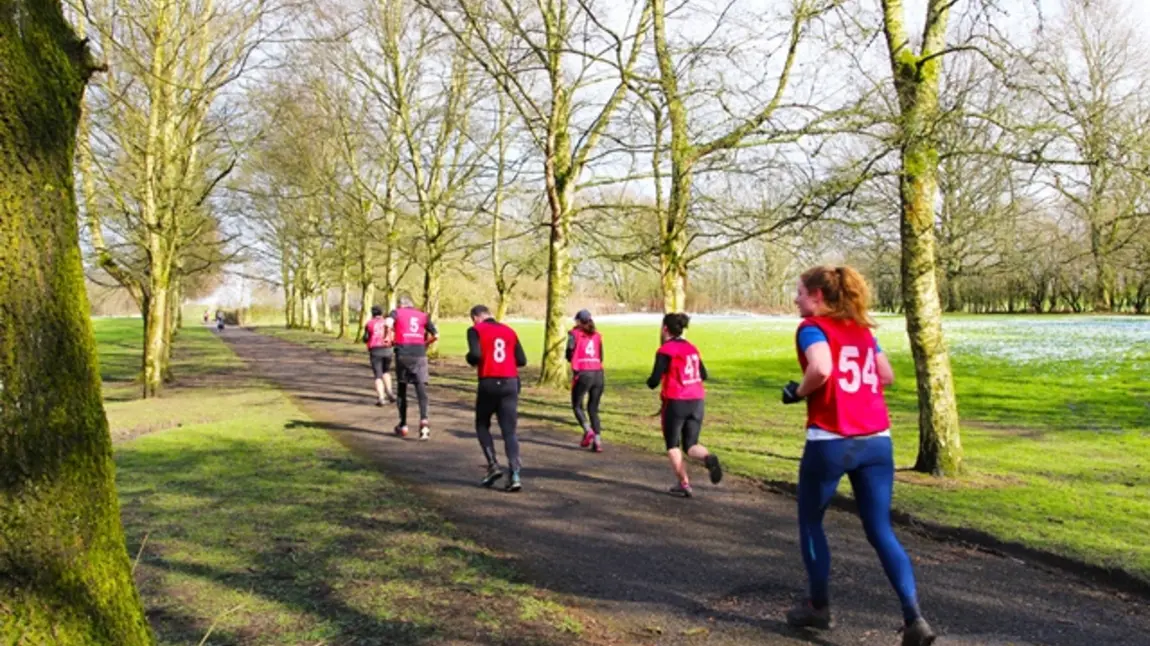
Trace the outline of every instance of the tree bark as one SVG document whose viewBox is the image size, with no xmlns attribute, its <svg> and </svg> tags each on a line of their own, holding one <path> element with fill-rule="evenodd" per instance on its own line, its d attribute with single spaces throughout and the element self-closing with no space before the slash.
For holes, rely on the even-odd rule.
<svg viewBox="0 0 1150 646">
<path fill-rule="evenodd" d="M 937 475 L 955 475 L 961 471 L 962 453 L 956 401 L 949 357 L 943 338 L 940 301 L 937 281 L 935 239 L 935 203 L 938 187 L 939 156 L 931 134 L 939 116 L 939 75 L 949 13 L 949 0 L 930 0 L 921 54 L 912 51 L 905 26 L 902 0 L 883 0 L 884 25 L 894 84 L 899 99 L 902 170 L 900 178 L 901 221 L 900 226 L 902 248 L 901 271 L 904 307 L 908 334 L 915 363 L 919 411 L 920 444 L 915 469 Z"/>
<path fill-rule="evenodd" d="M 22 643 L 147 645 L 152 641 L 133 582 L 120 521 L 109 432 L 104 414 L 80 250 L 72 170 L 81 100 L 91 67 L 86 49 L 65 21 L 59 0 L 10 0 L 0 4 L 0 191 L 0 329 L 0 483 L 0 593 L 4 607 L 0 633 Z"/>
<path fill-rule="evenodd" d="M 326 286 L 321 288 L 321 295 L 320 304 L 323 310 L 322 317 L 322 325 L 324 333 L 331 333 L 334 327 L 331 315 L 330 298 L 330 288 Z"/>
<path fill-rule="evenodd" d="M 350 322 L 350 294 L 351 286 L 349 281 L 347 268 L 345 264 L 341 272 L 340 291 L 340 312 L 338 338 L 345 338 L 348 334 L 348 330 Z"/>
</svg>

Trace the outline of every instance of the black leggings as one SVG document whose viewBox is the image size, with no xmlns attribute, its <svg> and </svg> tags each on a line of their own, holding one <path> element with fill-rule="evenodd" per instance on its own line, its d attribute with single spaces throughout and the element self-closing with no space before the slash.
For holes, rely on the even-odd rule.
<svg viewBox="0 0 1150 646">
<path fill-rule="evenodd" d="M 504 379 L 486 378 L 479 381 L 476 404 L 476 430 L 479 442 L 490 467 L 498 464 L 493 438 L 490 431 L 492 414 L 497 415 L 504 442 L 507 460 L 511 469 L 518 472 L 520 468 L 519 445 L 516 433 L 518 395 L 520 386 L 518 378 Z"/>
<path fill-rule="evenodd" d="M 407 408 L 408 404 L 407 395 L 407 389 L 409 384 L 405 381 L 399 380 L 397 387 L 397 402 L 399 417 L 399 423 L 402 427 L 407 425 Z M 428 420 L 428 405 L 427 384 L 417 380 L 414 385 L 418 402 L 421 420 Z"/>
<path fill-rule="evenodd" d="M 599 404 L 604 391 L 605 382 L 603 370 L 595 371 L 581 371 L 576 373 L 572 384 L 571 397 L 572 405 L 576 419 L 583 429 L 591 428 L 597 435 L 602 431 L 599 414 Z M 587 413 L 584 412 L 583 401 L 587 395 Z M 590 418 L 590 424 L 588 424 L 588 414 Z"/>
</svg>

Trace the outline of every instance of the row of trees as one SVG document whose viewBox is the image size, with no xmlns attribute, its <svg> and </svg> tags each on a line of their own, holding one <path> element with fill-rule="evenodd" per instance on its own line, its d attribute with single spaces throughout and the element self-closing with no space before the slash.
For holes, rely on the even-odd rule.
<svg viewBox="0 0 1150 646">
<path fill-rule="evenodd" d="M 780 302 L 800 264 L 779 257 L 779 250 L 801 245 L 803 258 L 843 256 L 869 268 L 883 305 L 905 312 L 918 370 L 924 444 L 919 468 L 940 473 L 958 470 L 957 425 L 940 311 L 1019 308 L 1136 309 L 1145 305 L 1145 72 L 1137 35 L 1115 20 L 1117 4 L 1066 0 L 1063 12 L 1033 33 L 1006 33 L 1006 16 L 987 0 L 928 1 L 922 32 L 908 31 L 901 1 L 792 0 L 784 5 L 706 2 L 670 7 L 660 0 L 602 4 L 589 1 L 361 0 L 312 9 L 283 42 L 270 40 L 278 7 L 264 0 L 203 0 L 193 3 L 87 3 L 81 8 L 93 42 L 112 64 L 94 91 L 78 157 L 85 219 L 96 264 L 134 294 L 146 322 L 145 391 L 152 395 L 164 379 L 181 291 L 240 247 L 260 257 L 265 278 L 283 287 L 286 323 L 347 333 L 362 324 L 369 303 L 392 305 L 400 288 L 416 290 L 432 317 L 440 314 L 445 277 L 493 285 L 501 315 L 526 281 L 541 280 L 547 288 L 542 383 L 559 385 L 566 379 L 561 346 L 574 276 L 594 277 L 613 297 L 640 296 L 656 277 L 656 298 L 667 311 L 707 302 Z M 751 280 L 767 271 L 771 288 L 736 296 L 728 285 L 733 267 Z"/>
</svg>

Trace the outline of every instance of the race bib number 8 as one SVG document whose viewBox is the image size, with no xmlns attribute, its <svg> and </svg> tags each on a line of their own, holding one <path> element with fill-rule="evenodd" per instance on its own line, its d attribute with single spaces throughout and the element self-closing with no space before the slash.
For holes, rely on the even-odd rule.
<svg viewBox="0 0 1150 646">
<path fill-rule="evenodd" d="M 844 346 L 840 349 L 838 365 L 838 371 L 844 375 L 838 378 L 838 386 L 846 393 L 857 393 L 862 386 L 869 386 L 872 393 L 877 394 L 879 385 L 873 348 L 868 347 L 865 359 L 860 367 L 859 360 L 861 356 L 860 348 L 856 346 Z"/>
<path fill-rule="evenodd" d="M 504 363 L 507 357 L 505 340 L 501 339 L 496 339 L 494 342 L 493 358 L 496 363 Z"/>
</svg>

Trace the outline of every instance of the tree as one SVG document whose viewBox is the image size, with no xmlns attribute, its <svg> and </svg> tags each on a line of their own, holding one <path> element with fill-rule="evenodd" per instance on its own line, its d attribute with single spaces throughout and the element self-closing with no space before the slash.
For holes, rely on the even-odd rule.
<svg viewBox="0 0 1150 646">
<path fill-rule="evenodd" d="M 235 166 L 224 126 L 228 115 L 213 114 L 223 90 L 240 76 L 260 39 L 252 34 L 271 8 L 265 0 L 250 0 L 218 6 L 211 0 L 184 6 L 172 2 L 94 2 L 80 4 L 103 56 L 109 61 L 110 73 L 101 76 L 91 103 L 92 129 L 81 140 L 79 167 L 83 176 L 84 212 L 97 264 L 130 291 L 139 305 L 144 322 L 143 396 L 156 396 L 168 374 L 172 331 L 187 247 L 203 243 L 206 233 L 215 229 L 208 198 Z"/>
<path fill-rule="evenodd" d="M 901 242 L 902 246 L 901 277 L 907 331 L 915 362 L 919 409 L 920 447 L 914 469 L 939 475 L 952 475 L 961 472 L 962 452 L 954 385 L 948 352 L 943 338 L 940 302 L 936 269 L 935 204 L 938 192 L 939 156 L 934 126 L 939 122 L 940 65 L 948 51 L 947 36 L 948 18 L 955 0 L 928 0 L 924 25 L 917 51 L 906 28 L 903 0 L 882 0 L 882 21 L 899 112 L 897 126 L 901 165 L 899 180 Z"/>
<path fill-rule="evenodd" d="M 566 307 L 572 284 L 571 228 L 577 210 L 575 202 L 581 176 L 625 95 L 628 79 L 638 58 L 651 13 L 645 8 L 632 35 L 619 35 L 603 26 L 595 14 L 595 4 L 589 0 L 541 0 L 532 8 L 512 2 L 489 3 L 478 0 L 454 0 L 450 2 L 419 0 L 420 4 L 432 12 L 507 96 L 530 133 L 534 147 L 541 153 L 543 184 L 549 210 L 549 231 L 546 317 L 540 383 L 561 388 L 567 381 L 567 366 L 563 354 L 566 336 Z M 590 91 L 604 91 L 594 86 L 603 81 L 604 67 L 612 69 L 619 79 L 601 103 L 595 102 L 590 115 L 581 112 Z M 602 39 L 615 60 L 610 60 L 588 49 Z M 505 47 L 505 34 L 513 35 L 513 46 Z M 546 89 L 543 93 L 536 92 L 536 81 Z"/>
<path fill-rule="evenodd" d="M 658 251 L 665 312 L 683 311 L 686 306 L 686 281 L 689 264 L 705 255 L 727 249 L 732 245 L 776 231 L 786 223 L 775 216 L 747 223 L 742 221 L 725 231 L 721 241 L 706 248 L 689 252 L 690 241 L 692 185 L 696 173 L 709 159 L 731 154 L 757 135 L 753 145 L 792 143 L 828 117 L 820 115 L 786 129 L 772 122 L 796 121 L 779 117 L 802 41 L 814 20 L 836 5 L 837 1 L 795 0 L 783 50 L 783 62 L 769 99 L 755 111 L 742 115 L 731 115 L 730 88 L 721 88 L 717 93 L 727 117 L 721 131 L 690 122 L 690 98 L 702 95 L 698 86 L 680 90 L 682 70 L 698 63 L 711 39 L 719 32 L 731 29 L 720 18 L 703 43 L 687 49 L 677 62 L 669 44 L 666 22 L 667 12 L 665 0 L 650 0 L 653 30 L 653 41 L 658 67 L 658 88 L 663 101 L 651 103 L 657 113 L 657 121 L 664 120 L 670 131 L 670 142 L 666 152 L 670 161 L 669 194 L 665 210 L 659 209 L 660 238 Z M 659 157 L 663 152 L 657 141 L 654 161 L 657 180 L 661 174 Z M 710 133 L 707 137 L 692 136 L 692 129 Z M 662 136 L 662 125 L 656 123 L 656 138 Z M 730 222 L 746 218 L 724 218 L 717 222 Z M 813 106 L 806 105 L 803 109 L 810 112 Z M 769 216 L 776 215 L 766 208 Z"/>
<path fill-rule="evenodd" d="M 1150 118 L 1146 117 L 1150 94 L 1150 58 L 1136 26 L 1122 17 L 1129 14 L 1129 5 L 1121 0 L 1064 0 L 1062 19 L 1053 26 L 1035 56 L 1029 58 L 1033 75 L 1027 93 L 1038 98 L 1042 113 L 1031 145 L 1051 170 L 1043 182 L 1059 194 L 1085 227 L 1094 274 L 1092 301 L 1096 311 L 1110 311 L 1116 304 L 1119 257 L 1124 250 L 1141 236 L 1150 235 Z"/>
<path fill-rule="evenodd" d="M 0 476 L 0 593 L 5 601 L 0 637 L 4 642 L 150 645 L 151 637 L 133 581 L 119 518 L 110 437 L 103 408 L 79 244 L 72 165 L 83 92 L 94 67 L 84 44 L 66 23 L 59 0 L 8 0 L 0 4 L 0 140 L 0 318 Z"/>
</svg>

